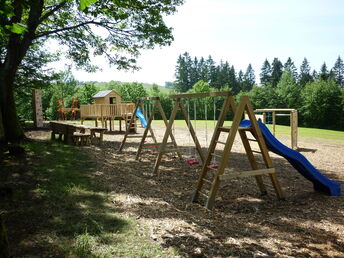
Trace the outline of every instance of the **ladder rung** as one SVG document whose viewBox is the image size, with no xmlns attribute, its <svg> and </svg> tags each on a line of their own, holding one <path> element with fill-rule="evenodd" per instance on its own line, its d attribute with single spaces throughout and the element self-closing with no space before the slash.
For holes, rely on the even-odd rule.
<svg viewBox="0 0 344 258">
<path fill-rule="evenodd" d="M 232 127 L 219 127 L 218 129 L 221 131 L 225 132 L 229 132 L 231 128 Z M 248 131 L 252 129 L 252 127 L 238 127 L 238 130 Z"/>
<path fill-rule="evenodd" d="M 216 143 L 219 143 L 225 145 L 226 143 L 221 141 L 217 141 L 216 139 Z"/>
<path fill-rule="evenodd" d="M 255 139 L 247 138 L 248 141 L 252 141 L 257 142 L 257 140 Z"/>
<path fill-rule="evenodd" d="M 232 127 L 218 127 L 218 130 L 225 132 L 229 132 L 231 128 Z"/>
<path fill-rule="evenodd" d="M 213 183 L 209 180 L 203 178 L 202 180 L 207 183 L 211 184 Z"/>
<path fill-rule="evenodd" d="M 128 135 L 127 138 L 142 138 L 142 135 L 138 136 L 134 135 Z"/>
<path fill-rule="evenodd" d="M 211 153 L 211 155 L 219 158 L 223 158 L 222 157 L 221 155 L 214 154 L 216 153 Z"/>
<path fill-rule="evenodd" d="M 253 150 L 251 151 L 254 153 L 262 154 L 262 152 Z"/>
<path fill-rule="evenodd" d="M 265 169 L 261 169 L 246 171 L 236 172 L 232 172 L 229 174 L 224 174 L 219 176 L 220 181 L 221 180 L 225 180 L 235 178 L 245 177 L 252 176 L 262 175 L 267 174 L 271 174 L 275 173 L 275 168 L 267 168 Z"/>
<path fill-rule="evenodd" d="M 239 127 L 238 130 L 247 131 L 249 131 L 253 128 L 251 127 Z"/>
<path fill-rule="evenodd" d="M 207 194 L 200 191 L 198 191 L 199 194 L 205 197 L 209 197 L 208 196 Z"/>
</svg>

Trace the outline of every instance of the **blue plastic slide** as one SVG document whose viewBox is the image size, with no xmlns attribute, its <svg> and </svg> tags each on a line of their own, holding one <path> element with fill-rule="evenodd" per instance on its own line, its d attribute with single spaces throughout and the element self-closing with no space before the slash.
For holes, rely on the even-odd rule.
<svg viewBox="0 0 344 258">
<path fill-rule="evenodd" d="M 265 140 L 267 146 L 269 150 L 287 159 L 290 164 L 302 175 L 307 179 L 312 182 L 315 190 L 320 192 L 324 192 L 329 195 L 334 196 L 340 196 L 341 192 L 341 187 L 340 183 L 331 180 L 326 177 L 322 174 L 299 152 L 289 148 L 284 145 L 276 139 L 265 125 L 260 121 L 258 121 L 262 134 Z M 250 127 L 252 123 L 248 120 L 243 120 L 240 125 L 242 127 Z"/>
<path fill-rule="evenodd" d="M 147 127 L 147 122 L 143 114 L 140 109 L 139 107 L 136 112 L 136 115 L 140 120 L 141 123 L 144 129 L 145 128 Z"/>
</svg>

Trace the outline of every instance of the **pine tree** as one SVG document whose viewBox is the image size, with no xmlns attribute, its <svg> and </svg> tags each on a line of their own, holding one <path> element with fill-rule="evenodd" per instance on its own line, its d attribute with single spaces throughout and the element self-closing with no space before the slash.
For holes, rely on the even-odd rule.
<svg viewBox="0 0 344 258">
<path fill-rule="evenodd" d="M 238 82 L 236 75 L 235 69 L 233 65 L 232 65 L 229 71 L 228 80 L 229 87 L 231 88 L 234 94 L 236 94 L 240 92 L 241 88 L 239 83 Z"/>
<path fill-rule="evenodd" d="M 330 74 L 328 70 L 327 71 L 327 66 L 325 62 L 324 62 L 322 66 L 321 67 L 319 75 L 319 78 L 322 80 L 327 80 L 330 76 Z"/>
<path fill-rule="evenodd" d="M 185 52 L 183 55 L 179 55 L 177 62 L 175 74 L 176 79 L 175 82 L 175 86 L 176 90 L 181 92 L 185 92 L 191 88 L 192 88 L 192 86 L 190 82 L 190 66 L 191 60 L 190 56 L 188 52 Z"/>
<path fill-rule="evenodd" d="M 191 56 L 190 58 L 188 66 L 190 70 L 190 83 L 191 87 L 200 80 L 200 76 L 198 68 L 198 63 L 199 63 L 197 58 L 196 56 L 192 62 L 191 60 Z"/>
<path fill-rule="evenodd" d="M 271 83 L 271 76 L 272 72 L 270 64 L 266 58 L 261 69 L 260 77 L 260 81 L 262 85 L 266 85 L 270 83 Z"/>
<path fill-rule="evenodd" d="M 334 76 L 335 79 L 337 84 L 341 86 L 342 89 L 344 89 L 344 65 L 343 61 L 339 55 L 336 61 L 332 70 L 333 70 Z"/>
<path fill-rule="evenodd" d="M 255 84 L 255 74 L 251 64 L 249 64 L 246 71 L 244 75 L 242 86 L 242 90 L 247 92 L 251 90 L 252 89 L 254 84 Z"/>
<path fill-rule="evenodd" d="M 217 78 L 216 71 L 217 73 L 215 63 L 210 55 L 209 56 L 207 60 L 206 59 L 206 64 L 208 72 L 208 80 L 210 87 L 213 87 L 213 84 L 216 80 L 216 76 Z"/>
<path fill-rule="evenodd" d="M 242 90 L 243 86 L 242 83 L 243 85 L 244 78 L 244 74 L 242 70 L 241 69 L 238 73 L 238 77 L 237 82 L 239 89 L 240 89 L 239 92 Z"/>
<path fill-rule="evenodd" d="M 273 87 L 276 87 L 281 78 L 283 72 L 282 67 L 283 69 L 283 66 L 281 62 L 278 58 L 274 58 L 273 63 L 272 61 L 272 65 L 271 82 Z"/>
<path fill-rule="evenodd" d="M 209 76 L 209 72 L 208 69 L 207 64 L 203 57 L 201 57 L 198 64 L 198 68 L 200 79 L 200 80 L 204 80 L 202 81 L 209 83 L 210 80 L 208 74 Z"/>
<path fill-rule="evenodd" d="M 303 87 L 308 83 L 313 81 L 313 80 L 311 73 L 311 69 L 308 61 L 305 57 L 300 67 L 299 83 L 301 87 Z"/>
<path fill-rule="evenodd" d="M 294 77 L 296 79 L 298 78 L 297 69 L 294 63 L 290 57 L 289 57 L 284 65 L 284 71 L 290 71 L 290 72 Z"/>
</svg>

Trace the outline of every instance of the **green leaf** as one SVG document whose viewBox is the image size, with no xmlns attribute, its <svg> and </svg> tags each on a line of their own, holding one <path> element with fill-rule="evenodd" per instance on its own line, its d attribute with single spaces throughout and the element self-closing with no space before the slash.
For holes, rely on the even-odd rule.
<svg viewBox="0 0 344 258">
<path fill-rule="evenodd" d="M 12 33 L 21 34 L 27 31 L 27 27 L 25 25 L 18 23 L 14 23 L 11 27 L 10 25 L 10 29 Z"/>
<path fill-rule="evenodd" d="M 80 10 L 82 11 L 90 5 L 97 2 L 99 0 L 80 0 L 79 7 Z"/>
</svg>

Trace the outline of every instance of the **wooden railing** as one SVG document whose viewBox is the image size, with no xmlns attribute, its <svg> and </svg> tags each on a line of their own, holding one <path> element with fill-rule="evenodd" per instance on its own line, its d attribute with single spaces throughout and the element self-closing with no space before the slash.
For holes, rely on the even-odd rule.
<svg viewBox="0 0 344 258">
<path fill-rule="evenodd" d="M 119 104 L 103 104 L 81 105 L 80 108 L 80 117 L 83 118 L 91 118 L 112 117 L 121 117 L 133 113 L 135 105 L 134 103 L 123 103 Z"/>
</svg>

